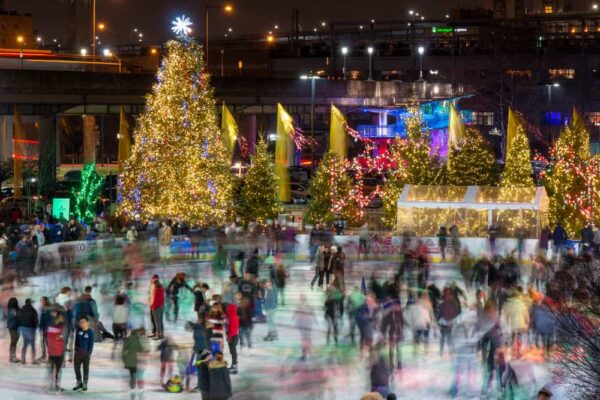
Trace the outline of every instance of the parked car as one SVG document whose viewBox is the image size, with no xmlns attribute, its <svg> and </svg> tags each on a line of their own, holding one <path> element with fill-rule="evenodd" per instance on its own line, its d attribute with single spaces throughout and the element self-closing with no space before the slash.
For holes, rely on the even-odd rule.
<svg viewBox="0 0 600 400">
<path fill-rule="evenodd" d="M 304 186 L 300 184 L 291 182 L 293 183 L 290 183 L 290 190 L 293 204 L 304 204 L 310 196 L 309 197 L 308 189 Z"/>
</svg>

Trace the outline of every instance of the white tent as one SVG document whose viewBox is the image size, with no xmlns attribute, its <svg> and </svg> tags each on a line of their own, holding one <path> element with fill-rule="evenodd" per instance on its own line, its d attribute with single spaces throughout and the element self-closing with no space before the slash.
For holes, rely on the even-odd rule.
<svg viewBox="0 0 600 400">
<path fill-rule="evenodd" d="M 528 237 L 538 237 L 541 227 L 547 223 L 548 197 L 543 187 L 521 187 L 517 188 L 466 186 L 431 186 L 405 185 L 398 201 L 397 222 L 397 231 L 410 233 L 420 237 L 435 236 L 441 225 L 449 227 L 454 224 L 458 226 L 462 237 L 485 237 L 489 227 L 493 224 L 499 228 L 501 237 L 515 237 L 518 229 L 524 229 Z"/>
</svg>

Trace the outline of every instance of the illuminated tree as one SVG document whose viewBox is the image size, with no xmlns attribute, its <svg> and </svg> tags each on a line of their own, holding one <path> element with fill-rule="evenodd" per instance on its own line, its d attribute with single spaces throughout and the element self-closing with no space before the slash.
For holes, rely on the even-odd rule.
<svg viewBox="0 0 600 400">
<path fill-rule="evenodd" d="M 453 161 L 447 166 L 446 178 L 446 182 L 451 185 L 464 186 L 488 186 L 497 184 L 499 169 L 494 155 L 488 143 L 475 128 L 467 128 L 465 138 L 459 141 L 458 146 L 451 146 L 448 158 Z"/>
<path fill-rule="evenodd" d="M 520 118 L 510 109 L 508 125 L 506 155 L 504 169 L 502 176 L 501 185 L 507 187 L 529 187 L 533 186 L 530 146 L 525 130 L 524 125 Z"/>
<path fill-rule="evenodd" d="M 394 166 L 384 184 L 381 196 L 383 201 L 384 217 L 384 223 L 391 228 L 396 225 L 397 202 L 404 184 L 425 185 L 435 185 L 441 183 L 445 172 L 440 166 L 434 150 L 432 150 L 429 130 L 423 128 L 421 112 L 416 108 L 411 108 L 405 120 L 407 138 L 396 138 L 390 147 L 388 156 Z"/>
<path fill-rule="evenodd" d="M 104 183 L 104 178 L 97 173 L 95 167 L 95 163 L 86 163 L 83 167 L 81 175 L 81 179 L 79 183 L 79 188 L 72 188 L 72 196 L 74 199 L 74 212 L 75 218 L 81 221 L 90 222 L 96 217 L 96 205 Z"/>
<path fill-rule="evenodd" d="M 600 209 L 600 181 L 598 173 L 600 172 L 600 159 L 590 156 L 589 147 L 589 134 L 583 124 L 570 124 L 564 128 L 558 140 L 554 142 L 549 154 L 548 169 L 542 176 L 544 185 L 550 198 L 550 223 L 555 224 L 559 221 L 565 228 L 570 236 L 575 237 L 586 222 L 600 222 L 600 215 L 594 214 L 594 210 Z"/>
<path fill-rule="evenodd" d="M 310 197 L 307 210 L 307 220 L 312 223 L 324 222 L 331 223 L 339 212 L 340 217 L 351 223 L 355 223 L 360 218 L 357 214 L 359 210 L 358 206 L 349 195 L 353 185 L 352 179 L 347 173 L 343 162 L 340 157 L 330 150 L 324 156 L 310 181 L 308 190 Z"/>
<path fill-rule="evenodd" d="M 143 218 L 181 218 L 193 224 L 225 223 L 232 215 L 232 179 L 227 151 L 221 140 L 215 110 L 215 102 L 208 75 L 203 70 L 201 47 L 191 40 L 180 40 L 167 43 L 168 53 L 157 74 L 157 81 L 148 97 L 145 111 L 139 118 L 130 157 L 126 162 L 120 181 L 120 199 L 119 214 L 130 218 L 137 213 Z"/>
<path fill-rule="evenodd" d="M 261 140 L 257 145 L 255 155 L 251 157 L 251 166 L 249 166 L 244 179 L 244 184 L 241 191 L 241 199 L 240 214 L 245 222 L 255 221 L 264 224 L 267 219 L 276 219 L 279 209 L 277 179 L 275 172 L 275 168 L 267 149 L 267 145 L 265 141 Z"/>
</svg>

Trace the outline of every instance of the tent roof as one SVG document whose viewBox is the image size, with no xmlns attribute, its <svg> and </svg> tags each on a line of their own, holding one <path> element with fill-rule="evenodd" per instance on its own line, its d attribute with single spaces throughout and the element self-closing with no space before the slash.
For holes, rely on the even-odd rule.
<svg viewBox="0 0 600 400">
<path fill-rule="evenodd" d="M 398 200 L 398 207 L 411 208 L 460 208 L 483 209 L 525 209 L 538 210 L 544 212 L 548 210 L 548 197 L 544 187 L 519 187 L 513 188 L 481 186 L 436 186 L 412 185 L 406 184 Z"/>
</svg>

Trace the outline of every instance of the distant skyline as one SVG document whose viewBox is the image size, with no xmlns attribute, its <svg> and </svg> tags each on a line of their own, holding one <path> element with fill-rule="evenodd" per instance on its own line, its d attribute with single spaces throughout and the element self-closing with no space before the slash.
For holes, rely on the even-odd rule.
<svg viewBox="0 0 600 400">
<path fill-rule="evenodd" d="M 211 5 L 232 4 L 236 11 L 231 15 L 225 15 L 217 10 L 211 10 L 209 25 L 211 35 L 223 37 L 229 28 L 233 28 L 233 35 L 254 34 L 266 35 L 277 24 L 282 32 L 290 31 L 292 9 L 296 8 L 300 9 L 300 22 L 303 29 L 321 28 L 321 21 L 357 21 L 357 24 L 371 20 L 396 20 L 408 17 L 408 10 L 412 9 L 429 18 L 443 18 L 458 2 L 449 0 L 435 0 L 404 2 L 384 0 L 373 0 L 369 2 L 356 0 L 347 0 L 342 3 L 338 0 L 311 0 L 307 1 L 293 0 L 234 0 L 225 2 L 211 1 Z M 202 27 L 204 2 L 197 0 L 97 0 L 97 21 L 105 23 L 107 28 L 100 38 L 107 44 L 123 44 L 129 42 L 131 29 L 136 28 L 144 32 L 144 42 L 156 44 L 169 39 L 172 35 L 170 31 L 171 21 L 182 14 L 190 17 L 194 23 L 194 34 Z M 34 26 L 47 43 L 55 37 L 63 42 L 67 39 L 67 4 L 69 0 L 5 0 L 6 9 L 33 14 Z M 460 1 L 461 7 L 476 5 L 484 5 L 482 0 L 473 0 L 468 2 Z"/>
</svg>

